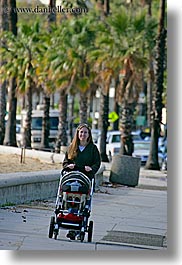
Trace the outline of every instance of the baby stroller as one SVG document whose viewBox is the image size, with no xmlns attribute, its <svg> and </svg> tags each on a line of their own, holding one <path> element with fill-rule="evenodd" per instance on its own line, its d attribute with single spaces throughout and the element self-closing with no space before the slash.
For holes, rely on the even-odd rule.
<svg viewBox="0 0 182 265">
<path fill-rule="evenodd" d="M 51 217 L 49 229 L 49 238 L 54 237 L 56 240 L 60 229 L 68 229 L 69 231 L 67 237 L 73 240 L 77 239 L 83 242 L 86 233 L 88 233 L 88 242 L 92 242 L 93 226 L 93 221 L 89 221 L 88 225 L 88 220 L 90 216 L 91 208 L 91 203 L 93 192 L 94 183 L 94 179 L 90 180 L 85 174 L 79 171 L 75 170 L 70 172 L 65 167 L 61 172 L 60 180 L 57 195 L 56 203 L 55 207 L 54 216 Z"/>
</svg>

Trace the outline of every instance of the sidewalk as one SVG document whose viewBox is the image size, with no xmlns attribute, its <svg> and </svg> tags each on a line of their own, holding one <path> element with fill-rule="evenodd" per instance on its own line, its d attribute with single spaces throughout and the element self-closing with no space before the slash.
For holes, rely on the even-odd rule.
<svg viewBox="0 0 182 265">
<path fill-rule="evenodd" d="M 137 188 L 147 189 L 160 190 L 167 190 L 167 171 L 153 170 L 147 170 L 142 167 L 140 169 L 139 180 Z M 104 176 L 104 182 L 109 182 L 109 179 L 111 167 L 111 163 L 103 163 L 105 167 Z"/>
<path fill-rule="evenodd" d="M 87 243 L 87 234 L 83 243 L 79 241 L 70 241 L 66 236 L 68 230 L 59 230 L 58 240 L 48 239 L 48 233 L 50 218 L 54 213 L 56 197 L 45 201 L 37 201 L 27 204 L 5 207 L 0 208 L 0 249 L 19 250 L 70 250 L 103 251 L 116 250 L 120 251 L 125 250 L 167 250 L 167 191 L 143 189 L 137 188 L 131 188 L 119 185 L 114 187 L 104 186 L 93 195 L 91 217 L 88 219 L 94 221 L 93 238 L 91 243 Z"/>
<path fill-rule="evenodd" d="M 73 247 L 86 250 L 108 250 L 106 249 L 119 250 L 124 248 L 135 249 L 167 249 L 167 172 L 151 170 L 140 169 L 139 184 L 134 188 L 129 187 L 118 184 L 113 185 L 109 180 L 111 163 L 104 163 L 105 167 L 103 183 L 94 194 L 92 204 L 92 208 L 90 220 L 94 220 L 94 226 L 93 243 L 80 244 L 74 241 Z M 13 249 L 16 248 L 16 244 L 20 244 L 19 249 L 51 249 L 51 247 L 62 250 L 68 248 L 69 242 L 66 241 L 61 232 L 60 239 L 56 242 L 47 238 L 47 232 L 49 225 L 50 217 L 53 212 L 55 203 L 55 197 L 50 201 L 46 202 L 47 213 L 40 213 L 40 209 L 36 211 L 37 206 L 32 204 L 32 210 L 28 210 L 26 223 L 16 221 L 16 227 L 11 223 L 6 223 L 0 220 L 0 226 L 3 237 L 2 242 L 14 242 Z M 10 215 L 19 219 L 22 215 L 20 212 L 20 217 L 16 214 L 8 210 L 6 211 L 0 209 L 1 213 L 4 213 L 5 220 L 9 217 L 15 224 L 15 220 L 10 218 Z M 44 201 L 39 203 L 44 207 Z M 40 218 L 44 219 L 40 223 Z M 17 231 L 22 231 L 19 235 Z M 37 235 L 36 231 L 41 231 Z M 35 231 L 32 233 L 32 227 Z M 26 204 L 22 207 L 26 208 Z"/>
<path fill-rule="evenodd" d="M 50 219 L 54 212 L 55 202 L 55 197 L 48 201 L 36 201 L 26 205 L 22 205 L 11 207 L 0 208 L 0 213 L 1 217 L 0 222 L 0 249 L 19 250 L 72 250 L 101 251 L 116 250 L 120 251 L 125 250 L 166 250 L 167 246 L 167 192 L 165 191 L 140 189 L 136 188 L 130 188 L 123 186 L 117 187 L 101 187 L 101 190 L 93 194 L 91 217 L 88 219 L 94 221 L 93 238 L 91 243 L 87 243 L 87 234 L 83 243 L 79 241 L 72 241 L 66 238 L 67 230 L 60 230 L 57 240 L 48 238 L 48 231 Z M 10 220 L 7 222 L 4 220 Z"/>
<path fill-rule="evenodd" d="M 120 185 L 111 186 L 107 185 L 102 185 L 98 191 L 94 193 L 92 203 L 92 209 L 90 219 L 94 221 L 93 240 L 90 244 L 87 241 L 87 235 L 83 244 L 78 241 L 71 242 L 66 237 L 67 230 L 61 230 L 57 240 L 47 238 L 50 219 L 54 212 L 56 197 L 49 200 L 38 201 L 13 207 L 0 208 L 0 213 L 1 217 L 0 224 L 0 249 L 27 250 L 69 250 L 67 249 L 78 250 L 96 251 L 105 250 L 116 250 L 120 251 L 125 250 L 167 250 L 167 190 L 146 189 L 138 187 L 133 188 Z M 160 177 L 156 175 L 158 179 Z M 7 222 L 4 220 L 10 220 Z"/>
<path fill-rule="evenodd" d="M 166 172 L 152 171 L 141 168 L 139 185 L 134 188 L 129 187 L 118 184 L 112 185 L 108 182 L 109 174 L 110 164 L 106 164 L 106 171 L 104 171 L 104 178 L 105 182 L 94 194 L 92 202 L 92 209 L 90 219 L 94 221 L 94 227 L 93 240 L 92 244 L 87 243 L 83 245 L 76 242 L 74 242 L 74 247 L 79 244 L 80 249 L 95 250 L 121 250 L 125 249 L 132 250 L 167 250 L 167 176 Z M 65 238 L 65 232 L 60 231 L 58 238 L 62 243 L 61 249 L 67 249 L 67 244 Z M 42 203 L 36 207 L 43 206 L 54 209 L 54 200 Z"/>
<path fill-rule="evenodd" d="M 94 234 L 95 240 L 99 243 L 116 243 L 122 246 L 125 245 L 134 247 L 135 246 L 145 249 L 145 248 L 154 249 L 165 249 L 167 246 L 167 191 L 151 190 L 124 187 L 120 187 L 115 188 L 109 187 L 102 188 L 101 191 L 95 194 L 93 200 L 93 204 L 92 215 L 94 220 L 96 233 Z"/>
<path fill-rule="evenodd" d="M 110 224 L 106 234 L 102 239 L 100 238 L 100 242 L 106 241 L 129 245 L 140 247 L 147 247 L 155 249 L 165 249 L 167 246 L 167 172 L 151 170 L 140 169 L 139 184 L 134 188 L 123 186 L 119 184 L 113 185 L 109 182 L 110 168 L 112 164 L 104 163 L 106 168 L 104 172 L 104 177 L 105 185 L 101 186 L 99 191 L 95 195 L 93 202 L 94 204 L 93 211 L 95 214 L 96 224 L 102 223 L 99 229 L 103 229 L 103 220 Z M 102 214 L 97 210 L 98 204 L 103 204 Z"/>
</svg>

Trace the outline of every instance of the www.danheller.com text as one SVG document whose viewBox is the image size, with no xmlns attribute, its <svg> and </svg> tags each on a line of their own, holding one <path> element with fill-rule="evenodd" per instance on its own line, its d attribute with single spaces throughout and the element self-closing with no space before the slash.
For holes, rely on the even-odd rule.
<svg viewBox="0 0 182 265">
<path fill-rule="evenodd" d="M 78 13 L 76 14 L 83 13 L 87 13 L 88 11 L 88 9 L 87 8 L 79 7 L 65 7 L 59 6 L 53 7 L 47 6 L 49 7 L 42 7 L 37 5 L 36 7 L 15 7 L 17 8 L 3 7 L 2 11 L 1 9 L 0 12 L 1 13 L 7 13 L 11 12 L 18 13 L 39 13 L 37 14 L 44 13 Z"/>
</svg>

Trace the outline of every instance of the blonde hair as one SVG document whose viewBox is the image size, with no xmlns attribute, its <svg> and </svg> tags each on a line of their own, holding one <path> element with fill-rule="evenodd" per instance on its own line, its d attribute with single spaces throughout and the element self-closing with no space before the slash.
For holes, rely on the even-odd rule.
<svg viewBox="0 0 182 265">
<path fill-rule="evenodd" d="M 72 160 L 73 159 L 77 156 L 78 152 L 78 150 L 80 142 L 78 135 L 80 130 L 83 128 L 87 128 L 88 130 L 89 136 L 87 140 L 87 144 L 91 143 L 89 142 L 93 143 L 93 141 L 90 127 L 86 124 L 80 124 L 77 128 L 73 139 L 68 149 L 68 159 Z"/>
</svg>

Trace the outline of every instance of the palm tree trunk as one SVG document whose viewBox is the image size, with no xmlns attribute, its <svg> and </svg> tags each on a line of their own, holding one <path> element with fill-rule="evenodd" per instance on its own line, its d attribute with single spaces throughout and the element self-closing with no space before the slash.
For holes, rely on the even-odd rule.
<svg viewBox="0 0 182 265">
<path fill-rule="evenodd" d="M 65 90 L 61 90 L 60 94 L 59 111 L 59 118 L 58 133 L 55 146 L 55 152 L 60 154 L 61 146 L 67 146 L 67 130 L 66 132 L 67 124 L 67 95 Z"/>
<path fill-rule="evenodd" d="M 86 93 L 80 92 L 80 103 L 79 101 L 80 107 L 80 113 L 79 111 L 80 119 L 80 123 L 87 123 L 87 112 L 88 106 L 87 108 L 88 104 L 88 96 L 86 91 Z"/>
<path fill-rule="evenodd" d="M 32 87 L 31 85 L 27 92 L 27 101 L 26 99 L 27 105 L 26 107 L 27 111 L 25 121 L 24 127 L 23 130 L 24 130 L 23 133 L 23 144 L 25 148 L 31 148 L 31 129 L 32 113 Z"/>
<path fill-rule="evenodd" d="M 9 81 L 9 94 L 8 98 L 9 108 L 8 119 L 6 128 L 5 132 L 4 145 L 16 146 L 16 110 L 17 106 L 16 89 L 16 83 L 15 78 L 14 78 Z M 13 33 L 16 37 L 17 33 L 17 13 L 13 11 L 16 7 L 16 1 L 14 0 L 8 0 L 7 2 L 9 10 L 10 10 L 8 14 L 5 15 L 8 15 L 9 13 L 8 20 L 8 29 L 13 32 Z"/>
<path fill-rule="evenodd" d="M 154 119 L 152 123 L 151 134 L 151 138 L 150 151 L 148 159 L 146 164 L 145 167 L 147 169 L 159 170 L 160 169 L 158 161 L 158 140 L 160 127 L 158 121 Z"/>
<path fill-rule="evenodd" d="M 6 91 L 7 83 L 6 81 L 2 82 L 0 80 L 0 145 L 2 145 L 4 140 L 5 134 L 5 124 L 6 106 Z M 0 32 L 3 31 L 8 30 L 8 17 L 6 13 L 2 11 L 7 7 L 7 0 L 0 0 Z M 3 62 L 0 59 L 0 66 L 5 62 Z M 1 47 L 2 43 L 0 40 L 0 45 Z"/>
<path fill-rule="evenodd" d="M 51 26 L 52 22 L 56 23 L 56 12 L 53 11 L 49 13 L 48 16 L 48 26 L 50 32 L 51 30 Z M 50 10 L 53 10 L 56 6 L 56 0 L 49 0 L 49 4 Z"/>
<path fill-rule="evenodd" d="M 73 129 L 74 121 L 73 123 L 74 117 L 74 99 L 75 99 L 73 95 L 70 95 L 69 115 L 69 126 L 68 124 L 69 128 L 69 141 L 70 143 L 73 137 Z"/>
<path fill-rule="evenodd" d="M 43 92 L 43 107 L 44 111 L 42 121 L 42 128 L 41 143 L 41 147 L 42 149 L 47 148 L 49 148 L 49 142 L 50 128 L 49 124 L 50 120 L 49 114 L 50 106 L 50 96 L 46 95 L 46 92 Z M 50 12 L 48 15 L 48 31 L 51 32 L 51 24 L 54 22 L 56 22 L 56 12 Z M 49 2 L 49 6 L 51 11 L 56 7 L 56 0 L 50 0 Z M 53 96 L 52 99 L 54 98 Z M 52 103 L 53 105 L 53 102 Z"/>
<path fill-rule="evenodd" d="M 103 90 L 101 90 L 100 99 L 100 108 L 99 123 L 99 127 L 101 131 L 100 148 L 99 147 L 100 151 L 101 159 L 103 162 L 109 162 L 106 152 L 106 147 L 107 129 L 109 124 L 108 123 L 109 105 L 109 89 L 105 94 Z"/>
<path fill-rule="evenodd" d="M 97 9 L 101 12 L 101 18 L 104 19 L 104 17 L 109 15 L 110 11 L 110 0 L 96 0 L 97 5 Z"/>
<path fill-rule="evenodd" d="M 117 98 L 118 93 L 117 91 L 119 88 L 119 77 L 118 75 L 115 81 L 115 88 L 114 103 L 114 113 L 115 111 L 118 115 L 119 116 L 120 107 L 119 106 Z M 119 130 L 119 119 L 118 119 L 114 122 L 113 123 L 113 130 Z"/>
<path fill-rule="evenodd" d="M 159 169 L 158 156 L 158 140 L 160 133 L 160 125 L 162 118 L 162 106 L 163 108 L 162 99 L 163 86 L 164 70 L 165 51 L 166 41 L 166 30 L 164 25 L 165 21 L 165 4 L 166 0 L 161 0 L 161 6 L 160 10 L 161 10 L 160 18 L 158 35 L 157 44 L 157 48 L 156 69 L 156 78 L 154 96 L 153 101 L 153 105 L 151 119 L 152 124 L 151 133 L 151 142 L 149 158 L 148 159 L 145 167 L 148 169 L 152 169 L 157 170 Z"/>
<path fill-rule="evenodd" d="M 108 16 L 110 12 L 110 0 L 104 0 L 104 10 L 105 16 Z"/>
<path fill-rule="evenodd" d="M 18 20 L 17 13 L 13 11 L 16 9 L 16 0 L 8 0 L 8 7 L 10 11 L 9 14 L 9 31 L 13 32 L 13 33 L 16 37 L 17 33 L 17 22 Z"/>
<path fill-rule="evenodd" d="M 42 120 L 42 127 L 41 144 L 41 148 L 44 149 L 49 148 L 49 143 L 50 127 L 50 120 L 49 116 L 50 102 L 50 96 L 46 95 L 45 91 L 44 93 L 43 91 L 43 102 L 44 110 L 43 110 L 44 112 Z"/>
<path fill-rule="evenodd" d="M 16 115 L 17 99 L 15 95 L 16 91 L 16 83 L 15 78 L 14 78 L 10 80 L 9 87 L 8 99 L 9 107 L 8 114 L 8 118 L 6 126 L 4 142 L 3 143 L 4 145 L 13 146 L 17 146 L 16 139 Z"/>
<path fill-rule="evenodd" d="M 125 104 L 122 105 L 120 117 L 120 122 L 121 140 L 121 146 L 120 153 L 121 155 L 125 155 L 132 156 L 133 150 L 134 152 L 133 142 L 131 134 L 133 123 L 134 123 L 133 118 L 134 111 L 135 107 L 134 102 L 133 104 L 129 104 L 129 103 L 125 101 Z"/>
<path fill-rule="evenodd" d="M 131 100 L 130 92 L 128 91 L 132 91 L 133 86 L 133 82 L 130 82 L 132 74 L 132 70 L 131 68 L 129 59 L 125 59 L 124 70 L 124 75 L 122 80 L 121 81 L 121 87 L 119 91 L 118 89 L 118 94 L 120 106 L 120 126 L 119 124 L 121 135 L 121 144 L 120 153 L 121 155 L 125 155 L 132 156 L 132 154 L 134 150 L 133 145 L 133 141 L 131 136 L 131 132 L 134 124 L 134 120 L 133 118 L 136 102 L 135 100 Z M 131 103 L 128 102 L 133 102 Z"/>
<path fill-rule="evenodd" d="M 151 120 L 152 102 L 152 95 L 154 80 L 154 73 L 153 58 L 153 54 L 152 56 L 153 50 L 150 49 L 149 52 L 149 79 L 147 83 L 147 124 L 150 129 L 151 125 Z M 152 16 L 152 0 L 145 0 L 144 3 L 144 4 L 148 6 L 147 10 L 148 16 L 151 20 Z"/>
<path fill-rule="evenodd" d="M 2 82 L 4 83 L 0 83 L 0 145 L 2 145 L 4 140 L 5 132 L 5 124 L 6 108 L 6 82 Z"/>
<path fill-rule="evenodd" d="M 149 65 L 149 79 L 147 83 L 147 118 L 148 126 L 150 129 L 151 125 L 151 119 L 152 103 L 152 93 L 153 87 L 154 73 L 153 64 L 153 60 L 152 58 L 148 59 L 150 60 Z"/>
</svg>

